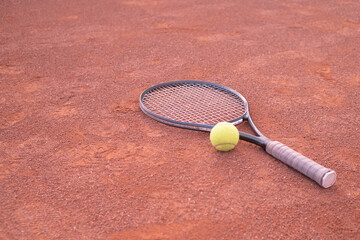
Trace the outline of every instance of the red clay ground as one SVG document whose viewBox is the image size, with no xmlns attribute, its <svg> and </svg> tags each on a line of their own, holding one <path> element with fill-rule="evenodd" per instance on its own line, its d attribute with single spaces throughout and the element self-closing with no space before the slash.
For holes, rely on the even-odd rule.
<svg viewBox="0 0 360 240">
<path fill-rule="evenodd" d="M 359 150 L 360 128 L 360 3 L 356 0 L 302 1 L 216 0 L 149 1 L 145 0 L 69 1 L 9 1 L 0 2 L 0 239 L 360 239 L 360 154 Z M 254 121 L 263 133 L 290 146 L 321 164 L 337 171 L 338 179 L 333 187 L 325 189 L 266 154 L 258 147 L 242 142 L 232 152 L 218 153 L 210 144 L 207 133 L 184 130 L 163 125 L 145 116 L 138 107 L 138 97 L 143 90 L 154 84 L 182 79 L 204 80 L 228 86 L 241 92 L 249 101 Z"/>
</svg>

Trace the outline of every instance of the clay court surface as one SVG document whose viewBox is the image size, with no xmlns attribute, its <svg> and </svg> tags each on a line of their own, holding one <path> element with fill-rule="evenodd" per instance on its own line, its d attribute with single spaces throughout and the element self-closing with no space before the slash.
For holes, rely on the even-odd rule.
<svg viewBox="0 0 360 240">
<path fill-rule="evenodd" d="M 312 1 L 208 0 L 155 1 L 139 0 L 20 1 L 4 0 L 0 2 L 0 239 L 360 239 L 360 49 L 360 2 L 347 0 Z M 255 124 L 268 137 L 282 142 L 323 165 L 337 171 L 337 181 L 331 188 L 323 189 L 314 182 L 265 153 L 260 147 L 241 141 L 235 150 L 225 153 L 218 152 L 211 146 L 208 133 L 175 128 L 154 121 L 141 112 L 138 98 L 142 91 L 158 83 L 186 79 L 203 80 L 227 86 L 240 92 L 247 98 Z M 237 126 L 241 130 L 249 132 L 247 124 Z"/>
</svg>

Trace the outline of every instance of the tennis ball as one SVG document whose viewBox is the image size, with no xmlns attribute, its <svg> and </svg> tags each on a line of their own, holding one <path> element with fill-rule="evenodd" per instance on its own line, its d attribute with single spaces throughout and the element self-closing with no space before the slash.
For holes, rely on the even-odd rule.
<svg viewBox="0 0 360 240">
<path fill-rule="evenodd" d="M 234 149 L 237 144 L 238 144 L 239 138 L 239 133 L 236 127 L 232 124 L 228 122 L 220 122 L 213 127 L 210 133 L 210 140 L 212 144 L 217 150 L 222 151 L 228 151 Z"/>
</svg>

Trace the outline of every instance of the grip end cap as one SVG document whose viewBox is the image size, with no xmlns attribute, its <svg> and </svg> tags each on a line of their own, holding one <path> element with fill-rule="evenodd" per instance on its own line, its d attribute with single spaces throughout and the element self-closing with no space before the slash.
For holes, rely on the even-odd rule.
<svg viewBox="0 0 360 240">
<path fill-rule="evenodd" d="M 334 183 L 336 179 L 336 175 L 335 171 L 332 170 L 328 172 L 322 177 L 322 187 L 327 188 L 331 187 Z"/>
</svg>

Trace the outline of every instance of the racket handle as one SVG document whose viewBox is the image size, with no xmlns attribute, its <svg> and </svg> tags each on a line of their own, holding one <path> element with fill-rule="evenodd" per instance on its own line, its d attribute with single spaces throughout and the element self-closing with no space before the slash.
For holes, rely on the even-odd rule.
<svg viewBox="0 0 360 240">
<path fill-rule="evenodd" d="M 323 166 L 304 156 L 283 144 L 277 141 L 269 141 L 266 146 L 266 152 L 284 163 L 300 172 L 316 182 L 321 186 L 325 188 L 331 187 L 334 183 L 336 179 L 336 174 L 333 170 L 326 168 Z"/>
</svg>

